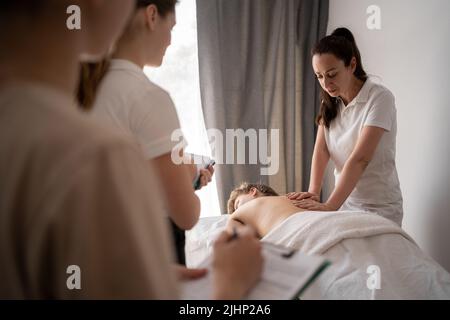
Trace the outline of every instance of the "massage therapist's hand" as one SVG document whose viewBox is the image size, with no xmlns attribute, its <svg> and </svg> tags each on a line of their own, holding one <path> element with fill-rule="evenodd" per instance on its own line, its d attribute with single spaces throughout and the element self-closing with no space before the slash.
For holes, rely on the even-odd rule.
<svg viewBox="0 0 450 320">
<path fill-rule="evenodd" d="M 214 170 L 213 166 L 210 166 L 206 169 L 200 169 L 200 189 L 205 186 L 210 182 L 212 181 L 212 175 L 214 174 Z"/>
<path fill-rule="evenodd" d="M 315 201 L 311 199 L 305 199 L 303 200 L 291 200 L 291 201 L 296 207 L 312 211 L 335 211 L 338 209 L 333 207 L 328 204 Z"/>
<path fill-rule="evenodd" d="M 231 235 L 225 231 L 221 233 L 214 244 L 214 248 L 212 268 L 214 291 L 214 299 L 241 299 L 257 282 L 260 278 L 263 266 L 263 261 L 261 245 L 260 241 L 254 236 L 254 232 L 248 228 L 240 228 L 238 232 L 238 237 L 232 240 Z"/>
<path fill-rule="evenodd" d="M 294 192 L 286 194 L 286 197 L 290 200 L 299 200 L 310 199 L 316 201 L 320 201 L 320 198 L 318 194 L 307 192 Z"/>
</svg>

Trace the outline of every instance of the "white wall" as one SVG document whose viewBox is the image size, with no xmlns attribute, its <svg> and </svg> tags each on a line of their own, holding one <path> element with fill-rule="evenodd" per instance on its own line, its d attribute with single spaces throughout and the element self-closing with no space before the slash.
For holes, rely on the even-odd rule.
<svg viewBox="0 0 450 320">
<path fill-rule="evenodd" d="M 450 106 L 450 0 L 330 0 L 329 33 L 337 27 L 346 26 L 354 33 L 367 72 L 381 77 L 383 82 L 395 95 L 398 115 L 397 165 L 404 201 L 404 215 L 403 226 L 422 248 L 445 268 L 450 271 Z M 366 23 L 368 16 L 366 9 L 371 5 L 378 5 L 381 10 L 381 30 L 368 30 Z"/>
</svg>

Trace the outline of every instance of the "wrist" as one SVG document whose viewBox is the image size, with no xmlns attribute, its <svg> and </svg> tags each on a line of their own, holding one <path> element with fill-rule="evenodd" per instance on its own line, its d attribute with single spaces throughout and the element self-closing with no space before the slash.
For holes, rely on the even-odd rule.
<svg viewBox="0 0 450 320">
<path fill-rule="evenodd" d="M 330 208 L 331 211 L 337 211 L 340 207 L 341 206 L 329 200 L 324 204 L 329 208 Z"/>
<path fill-rule="evenodd" d="M 215 291 L 212 298 L 214 300 L 235 300 L 240 299 L 236 297 L 236 295 L 230 292 L 228 291 L 230 290 L 215 290 Z"/>
<path fill-rule="evenodd" d="M 215 281 L 215 283 L 213 297 L 214 300 L 233 300 L 240 299 L 244 296 L 238 292 L 242 290 L 239 290 L 238 288 L 231 286 L 229 281 Z"/>
</svg>

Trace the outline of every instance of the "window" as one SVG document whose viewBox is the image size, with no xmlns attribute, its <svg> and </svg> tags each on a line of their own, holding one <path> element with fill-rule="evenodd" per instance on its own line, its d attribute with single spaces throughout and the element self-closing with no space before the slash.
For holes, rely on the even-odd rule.
<svg viewBox="0 0 450 320">
<path fill-rule="evenodd" d="M 201 104 L 199 82 L 197 36 L 196 5 L 196 0 L 182 0 L 177 6 L 176 12 L 177 16 L 177 23 L 172 32 L 172 40 L 171 45 L 167 50 L 162 67 L 156 68 L 145 68 L 144 73 L 154 82 L 169 92 L 175 104 L 183 133 L 188 142 L 187 152 L 202 155 L 211 156 L 211 151 L 208 141 Z M 213 181 L 197 193 L 201 201 L 201 217 L 209 216 L 220 215 L 220 207 L 218 197 L 215 177 L 213 177 Z"/>
</svg>

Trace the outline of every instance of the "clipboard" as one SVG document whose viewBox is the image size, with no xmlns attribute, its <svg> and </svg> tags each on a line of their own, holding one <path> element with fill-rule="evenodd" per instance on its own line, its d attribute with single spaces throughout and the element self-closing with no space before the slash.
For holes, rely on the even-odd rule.
<svg viewBox="0 0 450 320">
<path fill-rule="evenodd" d="M 299 298 L 311 284 L 315 282 L 320 275 L 331 263 L 323 257 L 317 256 L 306 255 L 295 249 L 274 244 L 262 241 L 264 264 L 261 279 L 244 299 L 253 300 L 294 300 Z M 212 286 L 211 271 L 206 276 L 200 279 L 184 282 L 182 289 L 182 298 L 188 300 L 207 300 L 211 298 L 213 290 Z M 210 269 L 211 263 L 211 257 L 208 257 L 197 267 Z"/>
</svg>

